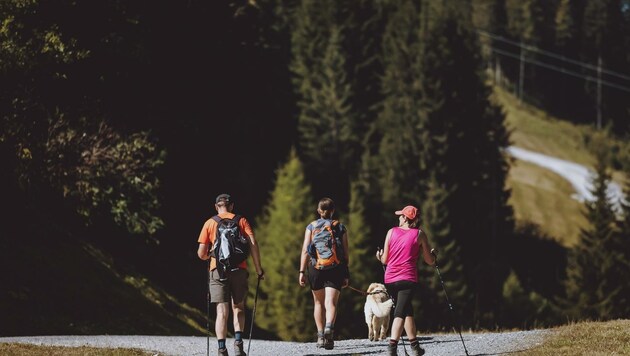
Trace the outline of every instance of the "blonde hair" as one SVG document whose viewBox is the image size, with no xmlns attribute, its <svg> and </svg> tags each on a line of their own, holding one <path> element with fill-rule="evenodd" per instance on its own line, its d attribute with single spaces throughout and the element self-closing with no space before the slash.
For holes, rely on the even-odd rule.
<svg viewBox="0 0 630 356">
<path fill-rule="evenodd" d="M 320 199 L 317 210 L 321 217 L 327 219 L 331 219 L 335 209 L 335 204 L 333 200 L 329 198 L 325 197 L 321 199 Z"/>
<path fill-rule="evenodd" d="M 420 219 L 419 215 L 415 215 L 417 216 L 414 219 L 410 219 L 405 216 L 404 215 L 405 220 L 410 228 L 418 228 L 420 225 Z"/>
</svg>

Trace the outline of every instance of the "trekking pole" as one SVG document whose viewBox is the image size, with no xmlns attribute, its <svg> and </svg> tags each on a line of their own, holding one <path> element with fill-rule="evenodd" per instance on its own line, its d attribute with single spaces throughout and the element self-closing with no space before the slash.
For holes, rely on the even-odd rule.
<svg viewBox="0 0 630 356">
<path fill-rule="evenodd" d="M 402 336 L 402 331 L 401 333 L 400 340 L 401 340 L 405 356 L 409 356 L 409 354 L 407 353 L 405 344 L 404 339 Z M 382 267 L 385 275 L 386 269 L 386 265 L 382 264 Z M 394 296 L 389 296 L 391 297 L 393 302 L 394 302 L 394 306 L 396 303 L 396 301 Z M 405 320 L 403 318 L 403 325 L 402 327 L 404 331 L 404 324 Z M 395 311 L 395 309 L 392 309 L 392 311 Z"/>
<path fill-rule="evenodd" d="M 256 289 L 255 296 L 254 306 L 252 314 L 252 319 L 250 327 L 250 331 L 248 344 L 247 353 L 249 356 L 252 337 L 252 335 L 254 324 L 255 315 L 256 311 L 257 301 L 261 277 L 260 274 L 258 277 Z"/>
<path fill-rule="evenodd" d="M 210 289 L 210 280 L 211 276 L 210 265 L 210 260 L 209 258 L 208 267 L 207 289 L 207 356 L 211 355 L 209 350 L 210 348 L 210 308 L 211 304 Z"/>
<path fill-rule="evenodd" d="M 438 265 L 437 256 L 437 250 L 433 249 L 432 248 L 430 253 L 434 256 L 435 262 L 435 267 L 437 271 L 438 276 L 443 289 L 448 306 L 452 313 L 453 319 L 454 322 L 456 316 L 454 310 L 450 301 L 447 294 L 440 270 Z M 469 356 L 467 349 L 465 345 L 463 337 L 460 330 L 457 330 L 464 348 L 465 352 L 466 355 Z M 455 329 L 455 325 L 453 325 L 453 329 Z M 460 328 L 461 330 L 461 321 L 460 323 Z"/>
</svg>

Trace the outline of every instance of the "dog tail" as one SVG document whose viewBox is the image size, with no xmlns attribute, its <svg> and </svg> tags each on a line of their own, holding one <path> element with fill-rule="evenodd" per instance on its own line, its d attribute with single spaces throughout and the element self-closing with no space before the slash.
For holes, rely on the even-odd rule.
<svg viewBox="0 0 630 356">
<path fill-rule="evenodd" d="M 389 315 L 390 312 L 393 305 L 393 301 L 392 299 L 388 299 L 387 301 L 380 303 L 373 303 L 372 306 L 372 313 L 377 317 L 382 318 L 388 315 Z"/>
</svg>

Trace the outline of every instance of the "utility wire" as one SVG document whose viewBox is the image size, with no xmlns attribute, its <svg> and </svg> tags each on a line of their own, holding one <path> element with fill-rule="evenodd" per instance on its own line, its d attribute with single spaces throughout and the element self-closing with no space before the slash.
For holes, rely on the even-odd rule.
<svg viewBox="0 0 630 356">
<path fill-rule="evenodd" d="M 598 67 L 588 63 L 581 61 L 574 60 L 558 54 L 545 50 L 539 48 L 534 46 L 524 44 L 516 41 L 510 40 L 504 37 L 482 30 L 476 30 L 480 35 L 485 36 L 498 41 L 514 45 L 524 49 L 544 55 L 570 63 L 595 71 L 598 71 Z M 630 81 L 630 76 L 617 72 L 601 68 L 601 72 L 622 79 Z"/>
<path fill-rule="evenodd" d="M 560 72 L 592 82 L 601 82 L 601 84 L 624 91 L 630 93 L 630 87 L 624 86 L 590 76 L 586 75 L 557 66 L 549 64 L 525 57 L 523 58 L 519 55 L 511 53 L 510 52 L 494 48 L 491 48 L 493 52 L 505 56 L 509 57 L 546 68 L 552 70 Z"/>
</svg>

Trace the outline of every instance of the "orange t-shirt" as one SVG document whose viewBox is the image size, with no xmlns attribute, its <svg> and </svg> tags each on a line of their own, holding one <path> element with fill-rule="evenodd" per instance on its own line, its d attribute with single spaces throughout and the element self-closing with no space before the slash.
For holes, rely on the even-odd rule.
<svg viewBox="0 0 630 356">
<path fill-rule="evenodd" d="M 201 231 L 198 239 L 198 243 L 203 244 L 213 245 L 216 238 L 217 228 L 218 223 L 210 217 L 205 223 Z M 239 226 L 243 234 L 247 236 L 254 236 L 253 231 L 249 223 L 246 218 L 241 216 L 241 218 L 239 221 Z M 227 212 L 217 215 L 221 218 L 227 218 L 232 219 L 236 214 Z M 210 270 L 216 269 L 216 261 L 214 257 L 211 257 L 210 266 Z M 247 269 L 247 264 L 246 260 L 239 264 L 239 268 Z"/>
</svg>

